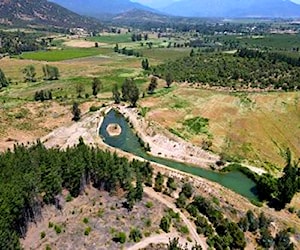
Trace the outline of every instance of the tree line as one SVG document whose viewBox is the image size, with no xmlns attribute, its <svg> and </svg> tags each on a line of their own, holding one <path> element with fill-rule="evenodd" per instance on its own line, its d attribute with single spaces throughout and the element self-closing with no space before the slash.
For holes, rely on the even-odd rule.
<svg viewBox="0 0 300 250">
<path fill-rule="evenodd" d="M 285 153 L 286 163 L 281 177 L 277 178 L 268 173 L 266 173 L 259 175 L 253 172 L 247 168 L 243 167 L 238 164 L 232 164 L 222 170 L 223 171 L 229 171 L 236 170 L 240 171 L 246 175 L 256 183 L 256 190 L 258 197 L 260 201 L 267 201 L 269 206 L 276 208 L 278 210 L 285 208 L 287 204 L 291 202 L 295 194 L 300 191 L 300 172 L 299 161 L 293 161 L 292 156 L 290 149 L 287 149 Z"/>
<path fill-rule="evenodd" d="M 219 87 L 227 87 L 235 89 L 244 88 L 258 88 L 263 89 L 270 88 L 288 90 L 296 90 L 300 88 L 300 67 L 298 67 L 299 59 L 294 59 L 282 54 L 267 52 L 262 53 L 249 50 L 240 50 L 233 55 L 227 54 L 201 54 L 193 52 L 190 56 L 167 62 L 150 69 L 152 74 L 161 78 L 165 76 L 168 71 L 173 77 L 173 79 L 179 82 L 186 82 Z"/>
<path fill-rule="evenodd" d="M 46 44 L 43 44 L 42 40 L 40 43 L 37 39 L 42 35 L 39 33 L 27 33 L 18 31 L 16 32 L 10 32 L 0 31 L 0 54 L 4 54 L 7 53 L 11 55 L 17 55 L 27 51 L 35 51 L 37 50 L 46 48 Z"/>
<path fill-rule="evenodd" d="M 134 202 L 142 196 L 141 184 L 152 176 L 152 169 L 149 163 L 141 162 L 135 160 L 129 161 L 123 157 L 119 157 L 115 154 L 85 145 L 81 138 L 78 145 L 62 150 L 55 148 L 47 149 L 40 141 L 31 146 L 17 145 L 13 149 L 0 154 L 0 206 L 1 210 L 0 217 L 0 249 L 21 249 L 19 241 L 19 237 L 24 237 L 28 227 L 28 222 L 35 221 L 41 216 L 41 209 L 44 204 L 55 204 L 57 208 L 61 208 L 60 200 L 61 192 L 63 188 L 67 189 L 73 197 L 77 197 L 84 189 L 86 185 L 91 184 L 96 188 L 105 190 L 113 194 L 120 188 L 126 191 L 133 189 L 133 181 L 137 190 L 130 202 L 130 206 L 133 206 Z"/>
</svg>

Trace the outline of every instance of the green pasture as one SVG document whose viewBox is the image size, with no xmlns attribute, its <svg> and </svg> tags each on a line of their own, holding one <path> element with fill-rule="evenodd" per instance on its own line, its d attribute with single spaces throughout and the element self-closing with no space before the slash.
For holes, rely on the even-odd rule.
<svg viewBox="0 0 300 250">
<path fill-rule="evenodd" d="M 40 61 L 46 61 L 51 62 L 60 61 L 79 58 L 86 57 L 95 56 L 101 54 L 102 50 L 103 49 L 95 48 L 75 48 L 73 49 L 69 48 L 71 49 L 52 50 L 46 51 L 26 52 L 21 54 L 18 58 L 23 59 L 35 60 Z"/>
</svg>

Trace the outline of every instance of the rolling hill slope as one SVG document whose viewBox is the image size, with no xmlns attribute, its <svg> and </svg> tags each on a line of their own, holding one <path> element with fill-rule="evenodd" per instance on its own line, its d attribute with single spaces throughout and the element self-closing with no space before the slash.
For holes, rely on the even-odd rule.
<svg viewBox="0 0 300 250">
<path fill-rule="evenodd" d="M 52 26 L 62 28 L 82 27 L 83 28 L 94 28 L 100 25 L 99 22 L 90 18 L 83 17 L 54 3 L 49 2 L 45 0 L 2 0 L 0 3 L 0 23 L 5 24 L 17 26 L 42 26 L 47 27 Z"/>
</svg>

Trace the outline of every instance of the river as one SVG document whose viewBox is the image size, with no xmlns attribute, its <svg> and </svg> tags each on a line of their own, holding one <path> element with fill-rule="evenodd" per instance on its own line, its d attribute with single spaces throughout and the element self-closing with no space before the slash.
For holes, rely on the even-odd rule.
<svg viewBox="0 0 300 250">
<path fill-rule="evenodd" d="M 198 176 L 199 176 L 218 183 L 251 200 L 259 200 L 255 192 L 256 188 L 256 184 L 244 174 L 238 171 L 232 171 L 228 173 L 221 173 L 187 164 L 182 163 L 167 159 L 153 156 L 147 153 L 141 146 L 139 142 L 138 138 L 132 129 L 131 129 L 123 115 L 114 110 L 110 110 L 107 114 L 104 119 L 99 132 L 105 143 L 111 146 L 133 154 L 137 156 L 141 157 L 149 161 L 158 163 L 169 167 L 175 169 Z M 108 134 L 106 130 L 107 126 L 112 123 L 118 123 L 122 129 L 121 135 L 112 137 Z"/>
</svg>

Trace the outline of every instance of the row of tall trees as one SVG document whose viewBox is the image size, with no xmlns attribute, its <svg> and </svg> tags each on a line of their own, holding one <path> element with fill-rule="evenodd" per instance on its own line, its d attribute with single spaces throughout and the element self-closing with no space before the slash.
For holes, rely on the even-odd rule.
<svg viewBox="0 0 300 250">
<path fill-rule="evenodd" d="M 299 62 L 298 58 L 294 59 L 290 57 L 276 53 L 265 52 L 260 55 L 259 52 L 253 52 L 250 50 L 239 50 L 235 55 L 227 54 L 198 54 L 192 53 L 192 56 L 182 58 L 159 65 L 155 67 L 151 67 L 152 74 L 161 78 L 165 78 L 166 74 L 170 73 L 175 81 L 182 82 L 198 83 L 211 86 L 215 86 L 235 88 L 248 88 L 248 87 L 265 89 L 268 88 L 291 90 L 300 89 L 300 67 L 297 66 Z"/>
<path fill-rule="evenodd" d="M 40 217 L 43 204 L 55 204 L 57 208 L 61 208 L 60 199 L 62 189 L 67 188 L 73 197 L 77 197 L 84 189 L 87 184 L 92 184 L 95 188 L 106 190 L 113 194 L 120 188 L 126 191 L 130 190 L 135 182 L 136 191 L 134 199 L 139 200 L 142 195 L 141 186 L 145 179 L 152 176 L 152 170 L 148 162 L 130 161 L 124 158 L 98 148 L 93 148 L 86 146 L 81 138 L 79 144 L 73 147 L 62 150 L 55 148 L 47 149 L 43 144 L 39 142 L 29 147 L 22 145 L 15 146 L 13 151 L 9 151 L 0 154 L 0 206 L 1 210 L 0 217 L 0 249 L 20 249 L 19 238 L 25 236 L 29 222 L 34 221 Z"/>
</svg>

